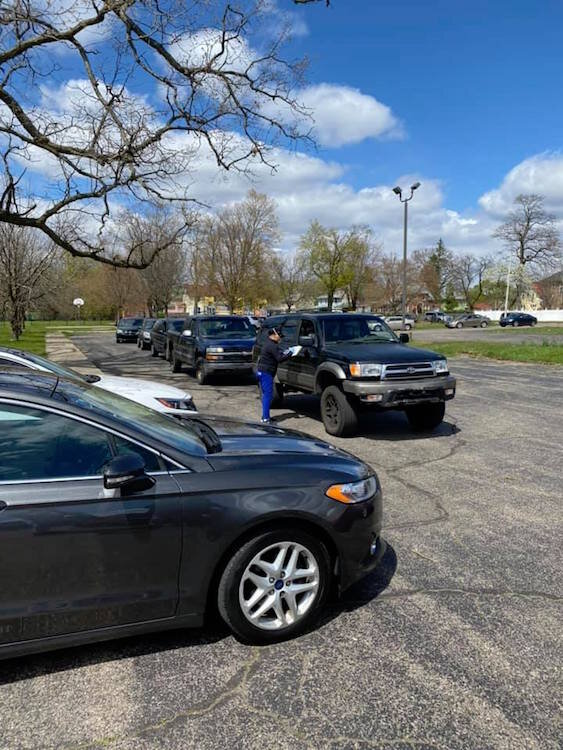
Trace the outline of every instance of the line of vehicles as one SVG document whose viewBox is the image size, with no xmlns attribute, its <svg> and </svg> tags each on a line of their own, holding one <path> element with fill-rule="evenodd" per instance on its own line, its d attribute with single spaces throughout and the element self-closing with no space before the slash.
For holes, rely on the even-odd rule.
<svg viewBox="0 0 563 750">
<path fill-rule="evenodd" d="M 381 316 L 361 313 L 298 313 L 270 316 L 258 330 L 245 316 L 209 316 L 201 315 L 136 322 L 138 347 L 149 348 L 153 357 L 165 357 L 175 374 L 187 369 L 202 386 L 214 375 L 225 373 L 253 379 L 268 328 L 275 327 L 280 331 L 282 349 L 300 345 L 300 353 L 280 363 L 274 385 L 274 408 L 280 408 L 286 395 L 292 392 L 314 394 L 319 397 L 321 417 L 327 434 L 342 437 L 356 434 L 362 413 L 384 409 L 404 411 L 413 430 L 433 430 L 444 420 L 445 402 L 455 397 L 456 380 L 449 372 L 445 356 L 410 346 L 408 333 L 396 334 Z M 126 327 L 120 322 L 116 336 Z"/>
</svg>

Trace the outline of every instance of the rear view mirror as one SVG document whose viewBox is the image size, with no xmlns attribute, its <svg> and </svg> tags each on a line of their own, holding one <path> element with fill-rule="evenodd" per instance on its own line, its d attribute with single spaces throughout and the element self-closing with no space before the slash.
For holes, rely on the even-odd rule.
<svg viewBox="0 0 563 750">
<path fill-rule="evenodd" d="M 400 342 L 404 344 L 408 344 L 410 340 L 410 337 L 408 333 L 400 333 L 399 336 Z"/>
<path fill-rule="evenodd" d="M 192 331 L 189 329 L 187 329 L 183 331 L 182 335 L 186 337 L 190 337 L 192 335 Z"/>
<path fill-rule="evenodd" d="M 139 455 L 133 453 L 130 453 L 115 457 L 109 461 L 104 470 L 103 479 L 105 490 L 121 490 L 121 495 L 126 495 L 144 491 L 151 488 L 155 483 L 155 479 L 145 473 L 145 464 L 143 460 Z"/>
</svg>

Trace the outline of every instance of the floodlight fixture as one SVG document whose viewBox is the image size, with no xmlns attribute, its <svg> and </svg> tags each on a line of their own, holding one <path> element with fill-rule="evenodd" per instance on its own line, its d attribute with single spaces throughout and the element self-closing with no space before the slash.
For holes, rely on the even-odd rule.
<svg viewBox="0 0 563 750">
<path fill-rule="evenodd" d="M 393 191 L 396 195 L 401 196 L 402 192 L 401 188 L 397 186 L 393 188 Z"/>
</svg>

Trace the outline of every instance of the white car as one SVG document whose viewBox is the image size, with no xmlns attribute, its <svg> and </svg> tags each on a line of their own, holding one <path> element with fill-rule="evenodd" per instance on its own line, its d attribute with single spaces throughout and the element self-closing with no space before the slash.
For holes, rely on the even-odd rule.
<svg viewBox="0 0 563 750">
<path fill-rule="evenodd" d="M 83 375 L 40 356 L 17 349 L 6 348 L 0 347 L 0 370 L 8 368 L 13 369 L 27 368 L 40 371 L 53 373 L 65 378 L 78 379 L 142 404 L 157 411 L 175 416 L 184 417 L 198 414 L 191 394 L 175 387 L 157 382 L 126 377 L 106 375 Z"/>
<path fill-rule="evenodd" d="M 401 330 L 403 321 L 402 315 L 396 315 L 392 316 L 389 316 L 384 319 L 388 326 L 393 330 Z M 405 330 L 411 330 L 415 325 L 415 320 L 409 315 L 405 315 Z"/>
</svg>

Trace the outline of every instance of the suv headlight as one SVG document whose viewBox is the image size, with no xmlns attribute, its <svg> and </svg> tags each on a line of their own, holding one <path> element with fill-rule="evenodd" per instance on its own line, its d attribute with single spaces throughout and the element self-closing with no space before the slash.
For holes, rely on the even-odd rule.
<svg viewBox="0 0 563 750">
<path fill-rule="evenodd" d="M 223 347 L 207 347 L 206 350 L 207 353 L 223 353 L 224 351 Z"/>
<path fill-rule="evenodd" d="M 345 504 L 353 504 L 362 502 L 368 500 L 376 493 L 377 487 L 377 480 L 375 476 L 372 476 L 367 479 L 352 483 L 331 485 L 327 490 L 325 494 L 332 499 Z"/>
<path fill-rule="evenodd" d="M 354 363 L 350 365 L 350 372 L 353 377 L 380 377 L 382 372 L 382 364 L 366 363 Z"/>
<path fill-rule="evenodd" d="M 448 373 L 448 365 L 446 359 L 443 359 L 432 362 L 436 375 L 446 373 Z"/>
</svg>

